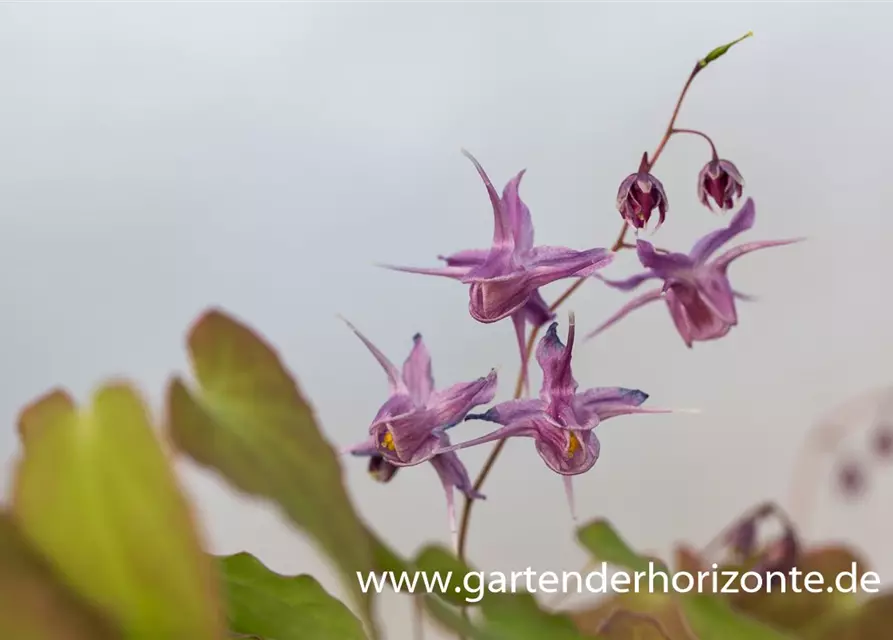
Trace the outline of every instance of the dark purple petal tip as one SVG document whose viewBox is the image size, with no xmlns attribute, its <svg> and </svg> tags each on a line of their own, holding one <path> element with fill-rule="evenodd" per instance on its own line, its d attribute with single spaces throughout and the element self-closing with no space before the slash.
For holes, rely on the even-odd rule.
<svg viewBox="0 0 893 640">
<path fill-rule="evenodd" d="M 469 414 L 463 419 L 466 421 L 477 420 L 493 422 L 498 422 L 498 414 L 494 407 L 483 413 L 479 414 Z"/>
</svg>

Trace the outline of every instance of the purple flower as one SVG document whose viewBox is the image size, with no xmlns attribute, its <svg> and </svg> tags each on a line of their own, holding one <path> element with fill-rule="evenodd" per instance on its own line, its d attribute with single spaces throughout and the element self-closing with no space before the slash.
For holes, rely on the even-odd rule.
<svg viewBox="0 0 893 640">
<path fill-rule="evenodd" d="M 594 431 L 601 421 L 621 415 L 639 413 L 668 413 L 668 410 L 641 408 L 648 396 L 640 390 L 615 387 L 590 389 L 579 393 L 571 369 L 571 362 L 575 331 L 574 319 L 571 315 L 566 347 L 557 335 L 557 323 L 553 323 L 540 341 L 536 353 L 537 360 L 543 372 L 543 382 L 539 398 L 513 400 L 496 405 L 483 414 L 466 416 L 466 420 L 478 419 L 497 423 L 503 426 L 484 436 L 450 447 L 451 451 L 510 437 L 528 437 L 533 439 L 537 452 L 549 468 L 565 477 L 565 484 L 572 513 L 574 509 L 570 478 L 592 468 L 599 456 L 600 446 Z"/>
<path fill-rule="evenodd" d="M 638 171 L 626 177 L 622 182 L 618 191 L 616 206 L 622 217 L 632 226 L 637 229 L 645 228 L 650 219 L 653 211 L 656 207 L 659 212 L 658 224 L 655 230 L 663 224 L 668 208 L 668 200 L 662 184 L 658 179 L 649 173 L 647 154 L 644 154 Z"/>
<path fill-rule="evenodd" d="M 486 187 L 494 213 L 494 231 L 492 245 L 489 249 L 470 249 L 441 258 L 447 265 L 440 268 L 387 267 L 400 271 L 453 278 L 470 285 L 469 311 L 472 317 L 482 323 L 493 323 L 508 317 L 512 317 L 523 361 L 525 355 L 525 338 L 526 322 L 538 327 L 555 317 L 538 291 L 539 287 L 564 278 L 590 276 L 597 270 L 609 264 L 613 256 L 603 248 L 578 251 L 562 247 L 534 246 L 534 232 L 529 210 L 519 196 L 519 184 L 525 172 L 521 171 L 506 186 L 500 198 L 487 175 L 476 159 L 467 152 L 463 152 L 474 164 Z"/>
<path fill-rule="evenodd" d="M 728 266 L 736 259 L 755 250 L 794 243 L 802 239 L 751 242 L 728 250 L 716 257 L 712 257 L 715 252 L 737 235 L 751 228 L 755 219 L 755 207 L 752 199 L 748 198 L 742 208 L 733 218 L 727 228 L 711 232 L 697 242 L 689 254 L 661 252 L 645 241 L 639 239 L 637 246 L 640 262 L 649 270 L 622 281 L 611 281 L 600 277 L 608 285 L 624 291 L 633 290 L 647 280 L 660 279 L 664 281 L 663 287 L 643 294 L 633 299 L 589 335 L 587 339 L 600 333 L 626 316 L 634 310 L 656 300 L 664 299 L 677 329 L 689 349 L 695 341 L 708 341 L 725 336 L 738 321 L 735 298 L 748 299 L 744 295 L 733 291 L 727 275 Z"/>
<path fill-rule="evenodd" d="M 893 458 L 893 427 L 886 423 L 877 427 L 872 437 L 872 447 L 876 455 L 880 458 L 886 460 Z"/>
<path fill-rule="evenodd" d="M 458 489 L 470 499 L 485 497 L 474 490 L 465 467 L 454 452 L 438 453 L 439 449 L 450 445 L 446 430 L 462 421 L 474 407 L 488 403 L 494 398 L 498 379 L 494 370 L 488 376 L 468 383 L 460 383 L 439 391 L 435 391 L 430 355 L 419 334 L 414 336 L 412 350 L 400 371 L 364 336 L 348 322 L 350 327 L 363 342 L 388 375 L 390 397 L 380 408 L 369 429 L 369 438 L 345 451 L 358 456 L 370 456 L 369 472 L 379 481 L 388 482 L 400 467 L 412 466 L 429 461 L 438 473 L 446 493 L 450 526 L 455 537 L 456 525 L 453 488 Z"/>
<path fill-rule="evenodd" d="M 707 163 L 699 173 L 698 180 L 698 197 L 702 204 L 713 210 L 707 198 L 712 198 L 718 207 L 723 210 L 733 209 L 735 199 L 741 197 L 743 190 L 744 182 L 740 173 L 734 164 L 729 161 L 715 157 Z"/>
</svg>

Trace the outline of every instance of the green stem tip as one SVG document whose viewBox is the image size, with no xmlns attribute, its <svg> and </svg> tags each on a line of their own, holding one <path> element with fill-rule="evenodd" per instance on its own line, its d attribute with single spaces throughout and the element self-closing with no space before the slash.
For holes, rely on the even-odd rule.
<svg viewBox="0 0 893 640">
<path fill-rule="evenodd" d="M 734 45 L 754 35 L 752 30 L 747 32 L 747 33 L 735 40 L 724 45 L 717 47 L 710 52 L 698 63 L 700 68 L 702 68 L 722 56 Z"/>
</svg>

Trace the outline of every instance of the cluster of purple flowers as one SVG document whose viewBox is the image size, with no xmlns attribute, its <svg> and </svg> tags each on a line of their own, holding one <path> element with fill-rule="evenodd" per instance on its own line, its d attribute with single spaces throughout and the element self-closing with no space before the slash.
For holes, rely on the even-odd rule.
<svg viewBox="0 0 893 640">
<path fill-rule="evenodd" d="M 634 246 L 645 272 L 615 282 L 596 273 L 610 263 L 624 236 L 612 250 L 597 248 L 583 250 L 535 244 L 531 214 L 518 192 L 524 171 L 511 178 L 500 195 L 477 160 L 465 152 L 482 179 L 492 207 L 494 226 L 491 247 L 463 250 L 440 258 L 443 265 L 431 268 L 391 266 L 395 270 L 455 279 L 469 287 L 469 314 L 481 324 L 510 319 L 517 337 L 525 383 L 528 358 L 526 337 L 528 325 L 536 329 L 549 324 L 534 353 L 544 378 L 538 398 L 517 397 L 478 413 L 471 413 L 476 407 L 489 404 L 495 397 L 498 379 L 495 371 L 473 381 L 435 390 L 430 356 L 420 334 L 413 337 L 413 348 L 400 370 L 365 337 L 353 329 L 385 370 L 390 384 L 389 396 L 372 421 L 368 438 L 346 452 L 370 458 L 369 471 L 379 481 L 388 482 L 400 468 L 430 462 L 438 473 L 446 492 L 451 529 L 456 532 L 454 488 L 471 500 L 480 498 L 456 452 L 470 446 L 517 437 L 531 438 L 540 457 L 550 469 L 564 477 L 573 513 L 570 479 L 591 469 L 600 455 L 595 430 L 603 420 L 632 413 L 665 413 L 669 410 L 643 408 L 648 395 L 641 390 L 616 387 L 579 390 L 571 365 L 577 330 L 571 314 L 565 342 L 560 339 L 555 314 L 539 292 L 540 287 L 562 279 L 591 279 L 627 292 L 651 280 L 661 285 L 636 297 L 587 335 L 593 337 L 648 302 L 664 300 L 676 329 L 687 346 L 724 337 L 738 322 L 735 300 L 746 297 L 732 289 L 727 272 L 732 261 L 760 249 L 788 244 L 797 240 L 750 242 L 720 252 L 731 240 L 755 225 L 754 200 L 746 199 L 727 225 L 702 237 L 687 254 L 664 251 L 639 238 Z M 637 171 L 622 181 L 616 203 L 625 225 L 637 231 L 646 227 L 656 210 L 659 227 L 666 219 L 668 200 L 663 184 L 650 172 L 654 163 L 645 153 Z M 671 124 L 660 147 L 675 133 L 694 133 L 708 140 L 714 154 L 698 175 L 698 197 L 712 211 L 711 201 L 722 212 L 734 209 L 743 192 L 743 178 L 733 163 L 718 157 L 713 141 L 698 131 L 673 129 Z M 489 421 L 499 426 L 489 434 L 453 445 L 447 431 L 465 420 Z"/>
</svg>

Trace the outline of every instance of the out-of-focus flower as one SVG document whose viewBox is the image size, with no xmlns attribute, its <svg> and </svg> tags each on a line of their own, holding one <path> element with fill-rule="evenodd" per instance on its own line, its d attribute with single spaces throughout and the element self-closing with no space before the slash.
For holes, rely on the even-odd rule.
<svg viewBox="0 0 893 640">
<path fill-rule="evenodd" d="M 540 341 L 536 353 L 537 360 L 543 372 L 543 382 L 539 398 L 513 400 L 496 405 L 483 414 L 469 414 L 465 420 L 484 420 L 503 425 L 490 434 L 449 447 L 450 451 L 511 437 L 528 437 L 533 439 L 538 453 L 549 468 L 565 477 L 565 484 L 572 513 L 574 509 L 570 477 L 588 471 L 598 459 L 600 446 L 594 430 L 602 421 L 621 415 L 639 413 L 668 413 L 670 410 L 641 408 L 648 396 L 640 390 L 617 387 L 588 389 L 579 393 L 571 369 L 571 362 L 576 323 L 571 315 L 566 347 L 557 335 L 557 323 L 553 323 Z"/>
<path fill-rule="evenodd" d="M 519 185 L 525 171 L 520 172 L 505 186 L 501 199 L 484 170 L 474 157 L 464 152 L 476 168 L 485 185 L 494 213 L 494 231 L 492 245 L 489 249 L 471 249 L 440 257 L 447 265 L 439 268 L 424 268 L 385 266 L 399 271 L 452 278 L 470 286 L 469 310 L 472 317 L 481 323 L 492 323 L 511 316 L 515 328 L 522 358 L 526 360 L 525 335 L 527 322 L 537 327 L 549 322 L 554 316 L 537 289 L 557 280 L 572 277 L 588 277 L 612 261 L 611 253 L 602 248 L 579 251 L 555 246 L 534 246 L 534 231 L 529 210 L 519 196 Z"/>
<path fill-rule="evenodd" d="M 872 448 L 876 456 L 885 460 L 893 458 L 893 426 L 885 423 L 875 428 L 872 438 Z"/>
<path fill-rule="evenodd" d="M 743 192 L 744 181 L 739 171 L 732 162 L 715 157 L 703 167 L 698 176 L 698 197 L 702 204 L 712 210 L 708 199 L 711 198 L 721 210 L 732 210 L 736 198 L 740 198 Z"/>
<path fill-rule="evenodd" d="M 636 243 L 640 261 L 647 271 L 621 281 L 613 281 L 598 277 L 611 287 L 626 291 L 632 290 L 648 280 L 657 279 L 664 281 L 663 287 L 638 296 L 623 306 L 620 310 L 587 336 L 591 338 L 607 329 L 636 309 L 656 300 L 665 300 L 679 334 L 690 349 L 695 341 L 709 341 L 725 336 L 738 322 L 735 298 L 747 299 L 744 295 L 733 291 L 727 275 L 728 266 L 737 258 L 757 250 L 794 243 L 803 239 L 793 239 L 751 242 L 728 250 L 716 257 L 712 257 L 716 251 L 736 236 L 752 227 L 755 220 L 755 208 L 753 200 L 749 198 L 727 227 L 707 234 L 696 243 L 689 254 L 661 252 L 642 239 Z"/>
<path fill-rule="evenodd" d="M 785 573 L 795 566 L 800 555 L 801 547 L 796 533 L 788 526 L 779 538 L 768 544 L 754 570 L 761 573 L 771 573 L 775 576 L 778 572 Z"/>
<path fill-rule="evenodd" d="M 855 498 L 863 494 L 867 486 L 867 480 L 864 467 L 854 460 L 850 460 L 842 463 L 838 470 L 838 485 L 841 492 L 846 498 Z"/>
<path fill-rule="evenodd" d="M 413 347 L 400 372 L 384 354 L 354 327 L 347 323 L 377 360 L 387 375 L 389 383 L 389 397 L 381 407 L 369 428 L 369 438 L 345 451 L 354 455 L 370 457 L 369 471 L 379 481 L 388 482 L 400 467 L 412 466 L 428 461 L 433 465 L 443 484 L 446 494 L 450 527 L 455 538 L 456 524 L 453 488 L 458 489 L 470 499 L 483 498 L 473 487 L 466 469 L 455 452 L 438 453 L 438 449 L 450 445 L 446 430 L 462 421 L 474 407 L 488 403 L 494 398 L 498 379 L 494 370 L 488 376 L 468 383 L 460 383 L 439 391 L 435 391 L 430 356 L 419 333 L 413 339 Z"/>
<path fill-rule="evenodd" d="M 644 228 L 648 223 L 654 209 L 658 209 L 659 219 L 656 229 L 664 223 L 668 207 L 668 198 L 661 182 L 649 172 L 647 154 L 644 154 L 638 171 L 626 177 L 622 182 L 618 190 L 616 206 L 622 217 L 632 226 L 637 229 Z"/>
</svg>

